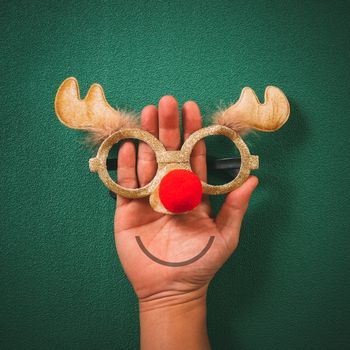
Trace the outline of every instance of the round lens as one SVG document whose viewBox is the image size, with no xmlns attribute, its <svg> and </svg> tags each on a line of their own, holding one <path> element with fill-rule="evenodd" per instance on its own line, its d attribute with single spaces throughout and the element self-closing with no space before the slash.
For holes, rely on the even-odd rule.
<svg viewBox="0 0 350 350">
<path fill-rule="evenodd" d="M 108 173 L 112 180 L 119 185 L 126 188 L 140 188 L 149 184 L 153 179 L 157 171 L 157 164 L 154 150 L 145 142 L 134 138 L 122 139 L 111 147 L 106 160 L 106 165 Z"/>
<path fill-rule="evenodd" d="M 198 141 L 192 149 L 190 161 L 192 170 L 202 179 L 207 172 L 207 184 L 217 186 L 227 184 L 236 178 L 240 170 L 241 164 L 240 153 L 234 142 L 224 135 L 209 135 Z"/>
</svg>

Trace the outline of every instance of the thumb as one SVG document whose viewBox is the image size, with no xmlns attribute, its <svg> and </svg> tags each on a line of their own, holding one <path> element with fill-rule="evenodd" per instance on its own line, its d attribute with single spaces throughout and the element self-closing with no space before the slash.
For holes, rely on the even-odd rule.
<svg viewBox="0 0 350 350">
<path fill-rule="evenodd" d="M 252 193 L 258 184 L 258 178 L 255 176 L 249 176 L 248 180 L 241 186 L 228 194 L 220 211 L 215 220 L 218 229 L 225 241 L 227 246 L 232 254 L 238 244 L 241 224 L 245 213 L 248 207 L 249 201 Z"/>
</svg>

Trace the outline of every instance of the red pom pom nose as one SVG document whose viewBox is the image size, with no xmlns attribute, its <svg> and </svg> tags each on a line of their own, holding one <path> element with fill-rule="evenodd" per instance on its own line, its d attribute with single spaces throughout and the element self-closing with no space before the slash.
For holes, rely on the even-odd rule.
<svg viewBox="0 0 350 350">
<path fill-rule="evenodd" d="M 177 169 L 169 172 L 161 179 L 159 190 L 159 197 L 164 207 L 168 210 L 174 213 L 180 213 L 192 210 L 201 202 L 202 192 L 202 186 L 199 177 L 191 171 L 184 169 Z"/>
</svg>

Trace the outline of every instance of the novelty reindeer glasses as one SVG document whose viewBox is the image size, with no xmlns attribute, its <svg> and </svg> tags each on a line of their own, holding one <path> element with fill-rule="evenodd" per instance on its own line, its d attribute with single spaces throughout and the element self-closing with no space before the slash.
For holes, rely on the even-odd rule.
<svg viewBox="0 0 350 350">
<path fill-rule="evenodd" d="M 68 78 L 61 85 L 58 90 L 55 101 L 55 111 L 60 121 L 68 127 L 87 131 L 96 143 L 102 142 L 95 158 L 90 159 L 89 163 L 91 172 L 97 172 L 103 183 L 113 192 L 128 198 L 138 198 L 150 196 L 150 204 L 155 211 L 167 214 L 176 214 L 188 212 L 198 205 L 201 200 L 202 193 L 214 195 L 228 193 L 243 184 L 249 176 L 251 170 L 259 168 L 259 161 L 258 156 L 252 155 L 239 134 L 251 129 L 268 132 L 277 130 L 288 120 L 290 109 L 287 98 L 279 88 L 270 86 L 265 89 L 265 102 L 261 105 L 252 88 L 244 88 L 238 101 L 225 110 L 216 113 L 213 118 L 213 125 L 196 131 L 184 142 L 180 151 L 167 151 L 162 143 L 151 134 L 139 128 L 137 120 L 133 116 L 112 108 L 106 101 L 102 87 L 97 84 L 93 84 L 84 99 L 80 99 L 78 81 L 74 78 Z M 223 185 L 216 186 L 203 182 L 191 171 L 190 160 L 191 151 L 198 141 L 209 135 L 223 135 L 229 138 L 237 147 L 241 156 L 241 162 L 238 174 L 233 180 Z M 106 164 L 108 154 L 114 144 L 129 137 L 146 142 L 154 151 L 158 165 L 158 169 L 152 181 L 142 188 L 131 189 L 120 186 L 109 176 Z M 181 192 L 181 196 L 169 196 L 166 192 L 170 189 L 172 193 Z"/>
</svg>

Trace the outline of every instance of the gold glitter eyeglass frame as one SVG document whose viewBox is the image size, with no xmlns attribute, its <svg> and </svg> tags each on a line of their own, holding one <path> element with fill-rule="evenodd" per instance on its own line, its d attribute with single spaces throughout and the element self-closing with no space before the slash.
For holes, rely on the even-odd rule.
<svg viewBox="0 0 350 350">
<path fill-rule="evenodd" d="M 228 137 L 236 146 L 240 153 L 241 159 L 241 163 L 238 175 L 231 181 L 222 185 L 211 185 L 205 182 L 201 181 L 204 194 L 217 195 L 229 192 L 240 186 L 248 177 L 251 170 L 258 168 L 259 164 L 258 156 L 250 154 L 248 147 L 240 136 L 235 131 L 224 126 L 214 125 L 199 130 L 190 135 L 188 139 L 183 144 L 179 151 L 167 151 L 164 146 L 158 139 L 148 132 L 140 129 L 123 129 L 116 132 L 103 141 L 95 158 L 89 159 L 89 164 L 91 172 L 97 172 L 100 178 L 107 188 L 113 192 L 128 198 L 141 198 L 150 195 L 158 185 L 161 179 L 168 171 L 181 168 L 191 170 L 190 159 L 192 150 L 198 141 L 208 136 L 215 135 L 222 135 Z M 138 139 L 148 144 L 155 153 L 158 168 L 153 180 L 143 187 L 134 189 L 126 188 L 119 185 L 110 177 L 107 167 L 107 157 L 113 145 L 120 141 L 129 138 Z"/>
</svg>

